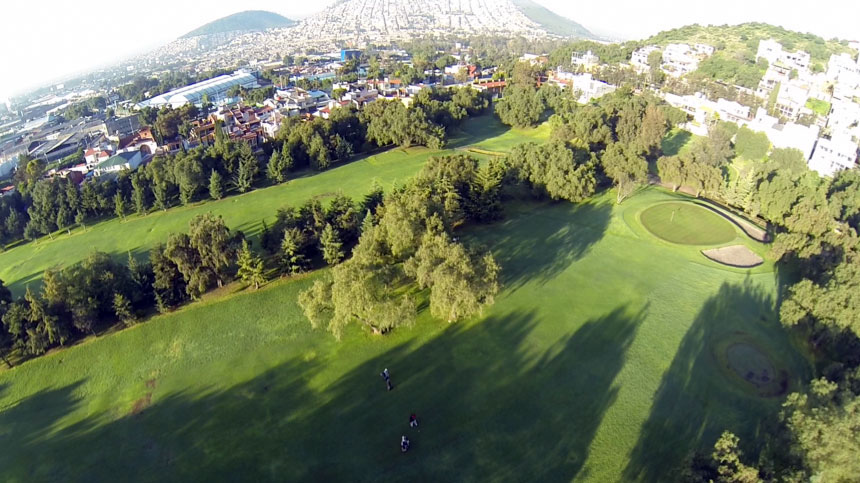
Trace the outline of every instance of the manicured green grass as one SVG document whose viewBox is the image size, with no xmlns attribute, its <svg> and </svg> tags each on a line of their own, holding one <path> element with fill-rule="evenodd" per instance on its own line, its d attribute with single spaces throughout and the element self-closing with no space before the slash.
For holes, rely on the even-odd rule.
<svg viewBox="0 0 860 483">
<path fill-rule="evenodd" d="M 666 156 L 670 156 L 677 155 L 690 148 L 693 141 L 698 137 L 685 130 L 678 128 L 674 128 L 663 138 L 661 145 L 661 149 Z"/>
<path fill-rule="evenodd" d="M 430 156 L 451 153 L 454 149 L 474 143 L 494 143 L 493 138 L 501 139 L 499 149 L 515 144 L 516 140 L 540 140 L 548 128 L 512 131 L 490 114 L 464 122 L 463 132 L 451 140 L 451 150 L 434 151 L 421 147 L 391 150 L 342 165 L 328 171 L 295 179 L 285 184 L 259 189 L 243 195 L 234 196 L 218 201 L 208 201 L 171 209 L 165 212 L 153 212 L 145 216 L 131 215 L 124 220 L 114 219 L 83 229 L 73 229 L 70 236 L 63 232 L 54 235 L 53 241 L 47 237 L 0 253 L 0 277 L 15 295 L 22 295 L 28 284 L 39 285 L 43 271 L 54 266 L 67 266 L 83 259 L 95 249 L 114 255 L 118 260 L 125 260 L 129 252 L 140 258 L 146 257 L 153 246 L 165 242 L 169 233 L 186 231 L 190 220 L 199 214 L 211 212 L 222 216 L 231 229 L 238 229 L 253 237 L 259 234 L 262 220 L 273 221 L 278 208 L 288 205 L 297 205 L 313 197 L 325 199 L 339 192 L 358 200 L 369 191 L 374 180 L 380 182 L 386 190 L 414 175 Z"/>
<path fill-rule="evenodd" d="M 612 192 L 579 207 L 568 203 L 509 205 L 506 218 L 497 224 L 468 228 L 461 237 L 490 246 L 503 268 L 504 291 L 482 316 L 453 325 L 431 319 L 424 310 L 415 326 L 378 337 L 353 327 L 339 343 L 326 333 L 311 330 L 296 305 L 296 295 L 313 280 L 279 281 L 261 290 L 198 303 L 125 331 L 36 359 L 0 376 L 0 481 L 172 481 L 239 480 L 262 481 L 378 481 L 383 480 L 468 481 L 666 481 L 677 475 L 673 468 L 691 449 L 711 447 L 723 430 L 732 430 L 745 441 L 770 428 L 782 397 L 759 397 L 721 367 L 714 351 L 739 333 L 771 356 L 773 364 L 788 371 L 790 391 L 809 376 L 808 364 L 794 349 L 776 320 L 775 303 L 779 280 L 770 261 L 752 271 L 726 268 L 704 259 L 693 246 L 667 244 L 651 236 L 636 220 L 643 208 L 682 197 L 652 188 L 616 206 Z M 386 392 L 379 372 L 388 367 L 396 389 Z M 404 433 L 414 442 L 410 453 L 401 455 L 398 444 Z M 415 411 L 421 420 L 420 432 L 408 427 L 408 415 Z M 753 461 L 758 451 L 742 445 Z"/>
<path fill-rule="evenodd" d="M 735 239 L 737 234 L 734 226 L 720 215 L 713 212 L 692 202 L 670 202 L 655 205 L 647 208 L 640 215 L 641 223 L 655 236 L 671 243 L 694 245 L 717 245 L 726 243 Z"/>
<path fill-rule="evenodd" d="M 818 99 L 813 98 L 809 98 L 804 106 L 810 109 L 816 114 L 821 116 L 825 116 L 829 115 L 831 106 L 829 102 Z"/>
</svg>

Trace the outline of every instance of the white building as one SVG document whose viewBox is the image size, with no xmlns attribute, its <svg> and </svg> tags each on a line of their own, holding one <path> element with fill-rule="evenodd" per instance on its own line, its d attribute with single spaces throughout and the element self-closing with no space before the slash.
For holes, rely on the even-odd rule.
<svg viewBox="0 0 860 483">
<path fill-rule="evenodd" d="M 594 79 L 592 75 L 588 73 L 582 74 L 576 74 L 564 71 L 563 67 L 559 67 L 550 80 L 558 84 L 563 88 L 569 88 L 580 93 L 578 100 L 579 103 L 586 103 L 593 99 L 601 97 L 616 90 L 616 87 L 599 80 Z"/>
<path fill-rule="evenodd" d="M 649 69 L 648 58 L 651 53 L 659 50 L 659 47 L 651 45 L 653 46 L 648 46 L 637 49 L 632 54 L 630 62 L 633 67 L 640 71 Z"/>
<path fill-rule="evenodd" d="M 801 151 L 807 160 L 811 157 L 820 129 L 817 125 L 807 126 L 793 123 L 779 124 L 778 119 L 767 115 L 764 109 L 758 109 L 755 118 L 746 125 L 752 130 L 765 133 L 774 146 L 780 148 L 793 148 Z"/>
<path fill-rule="evenodd" d="M 792 69 L 805 70 L 809 70 L 810 60 L 810 55 L 804 51 L 789 52 L 785 51 L 780 43 L 773 39 L 760 40 L 757 51 L 756 60 L 763 58 L 767 60 L 769 64 L 782 64 Z"/>
<path fill-rule="evenodd" d="M 583 67 L 583 69 L 588 70 L 598 65 L 599 65 L 599 58 L 597 55 L 593 54 L 591 50 L 584 53 L 580 52 L 574 52 L 571 56 L 571 64 L 576 67 Z"/>
<path fill-rule="evenodd" d="M 698 68 L 698 63 L 713 54 L 714 48 L 704 44 L 696 44 L 692 47 L 687 44 L 669 44 L 663 49 L 662 60 L 662 69 L 669 75 L 675 77 L 679 77 L 694 71 Z"/>
<path fill-rule="evenodd" d="M 140 151 L 135 151 L 129 152 L 120 153 L 96 165 L 95 170 L 95 176 L 101 176 L 108 173 L 118 172 L 124 170 L 134 170 L 142 163 L 142 156 Z"/>
<path fill-rule="evenodd" d="M 547 62 L 547 55 L 539 55 L 526 53 L 519 58 L 519 62 L 528 62 L 532 65 L 536 65 Z"/>
<path fill-rule="evenodd" d="M 229 75 L 223 75 L 177 89 L 168 92 L 139 103 L 138 107 L 150 106 L 154 108 L 159 108 L 166 106 L 177 108 L 187 104 L 202 105 L 205 97 L 210 102 L 216 104 L 227 98 L 227 93 L 231 88 L 238 86 L 248 89 L 259 87 L 256 78 L 251 74 L 241 70 Z"/>
<path fill-rule="evenodd" d="M 860 85 L 860 56 L 856 62 L 848 53 L 843 53 L 838 55 L 832 54 L 828 64 L 828 69 L 826 75 L 827 80 L 839 83 L 852 88 Z"/>
<path fill-rule="evenodd" d="M 721 98 L 716 101 L 716 108 L 722 120 L 729 121 L 738 124 L 752 121 L 751 108 L 736 102 Z"/>
<path fill-rule="evenodd" d="M 834 97 L 832 100 L 830 114 L 828 118 L 827 126 L 835 136 L 841 133 L 850 134 L 860 138 L 860 105 L 851 99 L 846 99 Z"/>
<path fill-rule="evenodd" d="M 819 138 L 814 153 L 809 162 L 809 168 L 816 171 L 823 176 L 832 176 L 837 172 L 844 169 L 853 169 L 856 165 L 858 146 L 849 138 L 842 137 L 830 140 L 823 138 Z"/>
<path fill-rule="evenodd" d="M 775 109 L 784 117 L 791 120 L 796 120 L 799 115 L 805 113 L 810 115 L 811 111 L 805 105 L 810 96 L 810 92 L 808 88 L 794 83 L 781 84 L 776 100 Z"/>
</svg>

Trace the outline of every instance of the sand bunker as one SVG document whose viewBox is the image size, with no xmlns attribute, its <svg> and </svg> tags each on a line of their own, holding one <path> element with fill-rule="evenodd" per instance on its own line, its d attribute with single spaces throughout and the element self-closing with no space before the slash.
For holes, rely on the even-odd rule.
<svg viewBox="0 0 860 483">
<path fill-rule="evenodd" d="M 750 268 L 755 267 L 763 263 L 763 259 L 744 245 L 734 245 L 715 249 L 703 250 L 701 254 L 714 261 L 729 266 L 741 268 Z"/>
</svg>

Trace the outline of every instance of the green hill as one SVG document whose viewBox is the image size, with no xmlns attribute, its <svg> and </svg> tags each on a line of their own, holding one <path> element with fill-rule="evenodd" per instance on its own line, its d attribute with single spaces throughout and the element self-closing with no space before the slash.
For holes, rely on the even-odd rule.
<svg viewBox="0 0 860 483">
<path fill-rule="evenodd" d="M 257 10 L 250 10 L 233 14 L 208 23 L 182 36 L 181 38 L 188 38 L 197 36 L 229 32 L 234 31 L 254 31 L 263 30 L 271 28 L 288 27 L 294 25 L 296 22 L 280 15 L 272 12 Z"/>
<path fill-rule="evenodd" d="M 524 14 L 533 21 L 539 24 L 550 33 L 563 36 L 597 39 L 598 37 L 580 24 L 574 21 L 559 15 L 540 5 L 530 0 L 513 0 L 513 2 L 520 10 Z"/>
</svg>

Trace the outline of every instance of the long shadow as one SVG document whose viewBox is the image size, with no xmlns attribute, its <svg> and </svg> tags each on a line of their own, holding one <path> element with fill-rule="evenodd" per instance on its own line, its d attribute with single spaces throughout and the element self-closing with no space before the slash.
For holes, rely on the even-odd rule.
<svg viewBox="0 0 860 483">
<path fill-rule="evenodd" d="M 620 307 L 604 316 L 589 321 L 545 351 L 534 351 L 528 337 L 540 322 L 533 313 L 514 313 L 492 317 L 471 326 L 453 325 L 436 338 L 419 346 L 407 342 L 369 359 L 321 388 L 313 378 L 329 364 L 296 358 L 249 381 L 222 391 L 170 393 L 109 422 L 103 416 L 90 418 L 38 438 L 27 437 L 22 425 L 9 436 L 18 444 L 4 456 L 8 460 L 0 468 L 0 480 L 122 481 L 370 481 L 415 479 L 429 481 L 497 480 L 516 481 L 535 480 L 568 481 L 580 474 L 590 444 L 607 408 L 614 402 L 617 391 L 613 384 L 646 311 Z M 32 423 L 34 400 L 19 403 L 20 411 L 3 417 L 24 417 Z M 383 367 L 389 367 L 396 389 L 386 392 L 379 373 Z M 414 443 L 409 453 L 400 454 L 399 440 L 406 433 Z M 414 412 L 420 417 L 420 431 L 408 427 L 408 415 Z M 67 398 L 60 398 L 50 406 L 74 404 Z"/>
<path fill-rule="evenodd" d="M 451 149 L 456 149 L 479 143 L 492 138 L 497 137 L 509 131 L 511 128 L 501 123 L 490 109 L 487 113 L 466 120 L 449 138 L 446 148 Z"/>
<path fill-rule="evenodd" d="M 774 298 L 747 279 L 743 283 L 722 285 L 718 293 L 707 301 L 683 339 L 669 369 L 665 373 L 653 401 L 649 418 L 643 426 L 624 473 L 624 481 L 672 481 L 687 456 L 695 451 L 710 453 L 721 432 L 728 430 L 740 437 L 744 451 L 751 460 L 756 460 L 761 449 L 750 445 L 765 432 L 775 428 L 775 418 L 782 396 L 807 375 L 788 372 L 800 368 L 787 337 L 777 321 Z M 785 380 L 785 386 L 773 392 L 762 390 L 732 374 L 726 360 L 718 355 L 732 340 L 749 341 L 765 350 L 769 357 L 775 358 L 774 367 L 779 374 L 772 374 L 775 386 Z"/>
<path fill-rule="evenodd" d="M 493 225 L 491 229 L 475 229 L 476 236 L 489 245 L 502 268 L 502 282 L 506 288 L 515 289 L 530 281 L 536 280 L 543 284 L 550 281 L 576 261 L 587 254 L 589 249 L 605 235 L 611 217 L 612 205 L 608 202 L 599 200 L 578 204 L 565 203 L 524 205 L 517 214 L 508 216 L 507 220 Z"/>
<path fill-rule="evenodd" d="M 63 387 L 43 390 L 14 403 L 8 407 L 0 407 L 0 469 L 0 474 L 6 473 L 5 469 L 15 467 L 27 454 L 23 448 L 38 448 L 45 444 L 53 446 L 53 427 L 57 422 L 77 408 L 80 400 L 74 395 L 83 380 Z M 16 479 L 7 474 L 0 477 L 4 481 L 38 481 L 34 471 L 29 468 L 25 472 L 18 474 Z M 49 457 L 46 453 L 29 455 L 35 465 L 42 457 Z M 9 383 L 4 383 L 0 388 L 0 401 L 9 387 Z"/>
<path fill-rule="evenodd" d="M 689 141 L 692 136 L 690 132 L 678 129 L 674 132 L 662 140 L 661 147 L 664 155 L 669 156 L 678 155 L 682 147 Z"/>
</svg>

